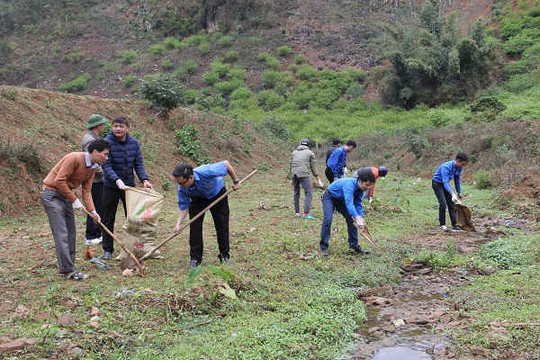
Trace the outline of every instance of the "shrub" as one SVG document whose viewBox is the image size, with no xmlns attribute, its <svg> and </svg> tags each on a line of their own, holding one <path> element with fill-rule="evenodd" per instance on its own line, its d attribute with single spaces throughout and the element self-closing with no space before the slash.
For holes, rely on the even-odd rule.
<svg viewBox="0 0 540 360">
<path fill-rule="evenodd" d="M 529 74 L 522 74 L 518 75 L 512 75 L 505 85 L 506 89 L 511 92 L 515 93 L 519 93 L 523 91 L 531 88 L 535 86 L 536 84 L 534 77 Z"/>
<path fill-rule="evenodd" d="M 280 74 L 278 71 L 270 70 L 271 71 L 266 71 L 262 73 L 262 82 L 264 87 L 267 88 L 274 88 L 277 83 L 278 83 L 280 78 Z"/>
<path fill-rule="evenodd" d="M 224 47 L 230 47 L 232 44 L 234 40 L 234 38 L 233 36 L 225 35 L 227 36 L 222 36 L 218 41 L 218 43 Z"/>
<path fill-rule="evenodd" d="M 187 44 L 189 46 L 196 47 L 194 46 L 199 46 L 201 43 L 206 42 L 207 42 L 206 37 L 201 35 L 193 35 L 183 40 L 182 42 Z"/>
<path fill-rule="evenodd" d="M 494 177 L 486 171 L 484 170 L 479 170 L 474 176 L 475 187 L 478 189 L 489 189 L 493 187 L 494 185 Z"/>
<path fill-rule="evenodd" d="M 154 76 L 148 80 L 143 82 L 141 90 L 144 99 L 148 100 L 155 107 L 169 110 L 177 107 L 180 102 L 180 96 L 183 89 L 181 85 L 174 75 L 168 74 L 161 74 Z"/>
<path fill-rule="evenodd" d="M 166 59 L 161 62 L 161 64 L 162 68 L 166 70 L 171 70 L 174 68 L 174 64 L 171 60 L 167 59 Z"/>
<path fill-rule="evenodd" d="M 284 97 L 271 90 L 264 90 L 259 92 L 257 96 L 260 106 L 265 110 L 272 110 L 278 108 L 283 105 L 285 101 Z"/>
<path fill-rule="evenodd" d="M 266 116 L 262 119 L 261 126 L 262 128 L 270 133 L 274 138 L 281 140 L 288 140 L 290 134 L 288 129 L 286 125 L 282 123 L 279 117 L 273 116 Z"/>
<path fill-rule="evenodd" d="M 503 49 L 506 54 L 520 54 L 526 49 L 531 46 L 535 44 L 536 42 L 534 38 L 528 34 L 524 33 L 520 33 L 517 35 L 512 37 L 503 43 Z"/>
<path fill-rule="evenodd" d="M 70 62 L 75 63 L 73 64 L 78 63 L 82 60 L 82 52 L 73 52 L 75 53 L 71 53 L 67 54 L 65 58 Z"/>
<path fill-rule="evenodd" d="M 183 79 L 188 75 L 189 75 L 193 74 L 198 67 L 198 66 L 194 61 L 190 60 L 189 61 L 183 62 L 180 63 L 175 71 L 175 74 L 178 78 Z"/>
<path fill-rule="evenodd" d="M 317 75 L 317 70 L 313 67 L 309 65 L 303 65 L 301 66 L 300 66 L 296 74 L 300 79 L 308 81 L 311 80 L 315 79 Z"/>
<path fill-rule="evenodd" d="M 253 92 L 247 88 L 243 87 L 242 87 L 233 91 L 230 96 L 231 100 L 247 99 L 253 97 Z"/>
<path fill-rule="evenodd" d="M 214 85 L 219 79 L 219 75 L 216 73 L 212 71 L 208 72 L 207 71 L 204 75 L 203 73 L 203 80 L 205 84 L 210 85 Z"/>
<path fill-rule="evenodd" d="M 166 50 L 165 45 L 161 44 L 155 44 L 151 46 L 150 47 L 150 52 L 155 55 L 162 55 Z"/>
<path fill-rule="evenodd" d="M 227 81 L 223 81 L 218 83 L 217 83 L 214 85 L 217 90 L 223 95 L 227 95 L 231 93 L 236 89 L 236 85 L 234 83 Z"/>
<path fill-rule="evenodd" d="M 232 81 L 233 80 L 243 81 L 247 78 L 246 74 L 246 70 L 242 68 L 238 67 L 234 67 L 229 70 L 227 74 L 227 78 Z"/>
<path fill-rule="evenodd" d="M 504 69 L 505 75 L 509 76 L 517 74 L 523 74 L 529 71 L 528 66 L 526 61 L 514 61 L 506 64 L 505 63 Z"/>
<path fill-rule="evenodd" d="M 210 46 L 208 42 L 202 42 L 198 47 L 199 51 L 203 54 L 205 54 L 209 53 L 210 49 Z"/>
<path fill-rule="evenodd" d="M 20 162 L 25 163 L 28 170 L 35 173 L 40 173 L 42 169 L 41 166 L 41 160 L 39 152 L 36 146 L 32 144 L 21 144 L 19 143 L 13 144 L 8 141 L 0 141 L 0 161 L 8 161 L 11 166 L 16 166 L 16 164 Z"/>
<path fill-rule="evenodd" d="M 124 63 L 129 64 L 131 64 L 137 55 L 137 52 L 133 50 L 129 50 L 127 51 L 123 51 L 119 52 L 119 55 Z"/>
<path fill-rule="evenodd" d="M 211 68 L 212 72 L 216 73 L 220 78 L 225 77 L 230 69 L 230 65 L 224 63 L 219 60 L 213 60 L 211 64 Z"/>
<path fill-rule="evenodd" d="M 364 88 L 362 85 L 355 83 L 348 88 L 346 92 L 346 95 L 350 97 L 350 98 L 357 99 L 363 96 L 365 92 Z"/>
<path fill-rule="evenodd" d="M 305 55 L 301 54 L 300 54 L 296 56 L 295 55 L 294 62 L 295 64 L 300 65 L 304 63 L 306 59 Z"/>
<path fill-rule="evenodd" d="M 189 158 L 195 161 L 198 165 L 211 162 L 213 160 L 204 154 L 204 148 L 203 148 L 199 138 L 199 133 L 197 129 L 194 125 L 185 125 L 181 130 L 176 130 L 175 135 L 177 148 L 180 154 Z"/>
<path fill-rule="evenodd" d="M 292 50 L 290 46 L 284 45 L 285 46 L 278 47 L 277 52 L 278 50 L 278 55 L 284 57 L 289 56 L 292 52 Z"/>
<path fill-rule="evenodd" d="M 71 93 L 79 91 L 81 91 L 87 88 L 88 82 L 91 78 L 92 77 L 88 74 L 84 74 L 80 76 L 69 82 L 70 83 L 63 84 L 59 87 L 60 91 L 68 92 Z"/>
<path fill-rule="evenodd" d="M 420 158 L 424 149 L 427 145 L 427 141 L 423 134 L 421 134 L 419 130 L 414 128 L 408 128 L 405 133 L 407 148 L 417 157 L 415 158 Z"/>
<path fill-rule="evenodd" d="M 367 73 L 363 71 L 350 67 L 352 68 L 348 68 L 345 72 L 352 80 L 360 82 L 365 82 L 367 78 Z"/>
<path fill-rule="evenodd" d="M 440 127 L 445 126 L 449 124 L 451 120 L 450 116 L 443 110 L 439 109 L 433 108 L 427 111 L 427 116 L 431 123 L 434 127 Z"/>
<path fill-rule="evenodd" d="M 493 112 L 497 114 L 500 113 L 506 109 L 505 104 L 500 100 L 494 96 L 482 96 L 476 100 L 470 105 L 470 109 L 472 113 L 484 112 L 488 111 Z"/>
<path fill-rule="evenodd" d="M 238 51 L 232 50 L 231 50 L 226 53 L 224 61 L 231 63 L 237 61 L 239 55 Z"/>
<path fill-rule="evenodd" d="M 130 74 L 127 74 L 123 79 L 124 84 L 126 87 L 130 87 L 134 84 L 136 79 L 134 75 Z"/>
<path fill-rule="evenodd" d="M 249 42 L 252 44 L 256 44 L 260 43 L 261 39 L 258 37 L 252 36 L 254 37 L 250 37 L 249 40 Z"/>
<path fill-rule="evenodd" d="M 1 89 L 0 93 L 0 97 L 11 101 L 15 101 L 18 95 L 18 91 L 15 89 L 9 89 L 5 88 L 7 89 Z"/>
<path fill-rule="evenodd" d="M 164 43 L 167 49 L 177 49 L 181 47 L 181 42 L 177 39 L 173 37 L 167 37 L 164 41 Z"/>
<path fill-rule="evenodd" d="M 258 56 L 258 60 L 264 62 L 271 68 L 275 70 L 279 69 L 280 65 L 280 62 L 274 57 L 266 53 L 260 53 Z"/>
</svg>

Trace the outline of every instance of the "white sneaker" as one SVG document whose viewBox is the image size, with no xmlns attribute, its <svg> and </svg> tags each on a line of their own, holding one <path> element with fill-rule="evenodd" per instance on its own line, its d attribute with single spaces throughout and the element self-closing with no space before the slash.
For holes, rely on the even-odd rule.
<svg viewBox="0 0 540 360">
<path fill-rule="evenodd" d="M 448 230 L 447 226 L 445 225 L 441 225 L 440 228 L 441 230 L 446 231 Z"/>
<path fill-rule="evenodd" d="M 102 237 L 98 237 L 100 238 L 89 239 L 85 239 L 85 245 L 89 246 L 96 245 L 100 244 L 102 241 Z"/>
<path fill-rule="evenodd" d="M 296 212 L 295 217 L 300 217 L 303 215 L 299 213 L 297 213 Z"/>
</svg>

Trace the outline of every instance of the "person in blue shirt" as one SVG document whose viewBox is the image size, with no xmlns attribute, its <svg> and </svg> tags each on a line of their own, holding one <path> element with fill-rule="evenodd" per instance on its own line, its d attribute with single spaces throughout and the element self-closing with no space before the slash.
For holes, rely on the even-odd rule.
<svg viewBox="0 0 540 360">
<path fill-rule="evenodd" d="M 350 139 L 345 145 L 334 150 L 328 159 L 326 163 L 328 169 L 324 173 L 332 174 L 333 178 L 327 175 L 327 177 L 330 183 L 340 178 L 344 177 L 344 169 L 346 162 L 346 158 L 347 154 L 354 150 L 357 146 L 356 142 Z"/>
<path fill-rule="evenodd" d="M 178 185 L 177 191 L 180 213 L 174 231 L 178 233 L 187 214 L 192 218 L 226 192 L 223 176 L 229 174 L 233 180 L 233 189 L 236 190 L 241 186 L 235 171 L 227 160 L 216 163 L 203 165 L 195 168 L 188 164 L 181 164 L 175 167 L 172 174 Z M 210 209 L 213 219 L 220 253 L 218 257 L 221 262 L 228 263 L 230 258 L 229 249 L 229 212 L 228 197 L 225 197 Z M 190 267 L 195 268 L 201 264 L 203 255 L 203 226 L 204 214 L 190 225 L 190 234 L 189 238 L 190 248 Z"/>
<path fill-rule="evenodd" d="M 350 249 L 361 254 L 368 254 L 369 252 L 362 250 L 358 244 L 358 227 L 362 230 L 365 226 L 364 215 L 362 200 L 364 191 L 368 190 L 375 183 L 375 177 L 370 168 L 362 168 L 355 173 L 355 177 L 339 179 L 330 184 L 322 197 L 322 205 L 324 217 L 320 234 L 320 248 L 323 256 L 327 256 L 333 216 L 336 209 L 346 220 L 348 232 L 348 240 Z"/>
<path fill-rule="evenodd" d="M 446 221 L 446 208 L 448 207 L 449 214 L 453 231 L 459 231 L 460 229 L 456 223 L 456 217 L 455 202 L 459 199 L 463 198 L 461 191 L 461 177 L 462 169 L 468 164 L 469 158 L 467 154 L 460 152 L 457 155 L 455 160 L 445 162 L 438 167 L 432 178 L 432 187 L 439 204 L 439 221 L 440 229 L 445 231 L 447 230 Z M 453 179 L 454 181 L 456 193 L 453 192 L 449 182 Z"/>
</svg>

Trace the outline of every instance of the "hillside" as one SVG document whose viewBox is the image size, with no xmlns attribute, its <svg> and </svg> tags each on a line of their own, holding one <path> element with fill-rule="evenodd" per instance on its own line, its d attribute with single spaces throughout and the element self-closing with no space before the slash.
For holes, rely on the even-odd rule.
<svg viewBox="0 0 540 360">
<path fill-rule="evenodd" d="M 110 119 L 123 115 L 132 122 L 131 134 L 140 140 L 147 170 L 152 181 L 158 190 L 164 192 L 175 188 L 169 177 L 174 166 L 183 161 L 195 163 L 187 154 L 207 157 L 215 161 L 228 159 L 242 174 L 253 168 L 269 169 L 278 162 L 283 154 L 281 142 L 277 140 L 263 127 L 255 129 L 253 125 L 221 116 L 184 109 L 176 109 L 166 120 L 155 115 L 148 105 L 129 100 L 115 100 L 4 86 L 0 86 L 0 104 L 2 139 L 0 146 L 0 186 L 3 190 L 0 202 L 0 214 L 21 213 L 26 207 L 38 204 L 41 182 L 49 169 L 66 153 L 80 150 L 80 140 L 85 129 L 87 117 L 93 113 L 98 113 Z M 174 131 L 193 124 L 199 135 L 191 139 L 185 155 L 179 152 Z M 195 146 L 198 139 L 202 147 Z"/>
<path fill-rule="evenodd" d="M 278 47 L 289 46 L 296 55 L 304 55 L 307 63 L 319 69 L 340 70 L 350 67 L 366 70 L 376 65 L 385 41 L 380 24 L 406 23 L 418 17 L 417 10 L 423 1 L 379 1 L 357 2 L 330 1 L 234 0 L 200 2 L 160 0 L 153 1 L 141 0 L 107 2 L 95 0 L 89 1 L 47 1 L 23 0 L 14 2 L 2 0 L 0 4 L 0 31 L 3 35 L 0 44 L 0 83 L 49 90 L 58 90 L 79 76 L 87 76 L 87 85 L 69 90 L 79 93 L 111 98 L 138 97 L 138 79 L 159 72 L 170 72 L 187 63 L 194 64 L 193 74 L 184 80 L 188 87 L 203 88 L 201 77 L 207 71 L 212 60 L 225 57 L 230 52 L 236 52 L 237 65 L 247 70 L 249 87 L 255 90 L 261 87 L 261 75 L 265 68 L 257 57 L 261 52 L 276 55 Z M 442 0 L 441 11 L 447 14 L 455 10 L 464 11 L 459 24 L 463 31 L 469 30 L 473 22 L 479 17 L 489 19 L 492 1 L 456 1 Z M 177 48 L 174 44 L 192 35 L 202 35 L 204 41 L 193 46 Z M 284 69 L 293 62 L 291 56 L 280 59 L 279 68 Z"/>
</svg>

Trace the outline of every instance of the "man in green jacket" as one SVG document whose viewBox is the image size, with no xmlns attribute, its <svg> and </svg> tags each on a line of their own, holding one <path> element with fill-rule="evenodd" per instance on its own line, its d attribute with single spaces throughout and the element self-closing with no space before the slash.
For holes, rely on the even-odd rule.
<svg viewBox="0 0 540 360">
<path fill-rule="evenodd" d="M 316 159 L 314 153 L 309 148 L 310 143 L 308 139 L 303 139 L 295 151 L 293 151 L 290 161 L 290 174 L 294 191 L 293 196 L 295 211 L 297 217 L 301 217 L 299 204 L 300 190 L 300 185 L 304 189 L 305 195 L 303 219 L 317 220 L 310 213 L 313 192 L 310 181 L 310 172 L 316 177 L 321 187 L 325 186 L 320 179 L 316 167 Z"/>
</svg>

